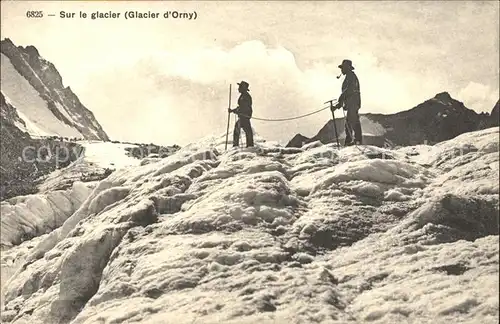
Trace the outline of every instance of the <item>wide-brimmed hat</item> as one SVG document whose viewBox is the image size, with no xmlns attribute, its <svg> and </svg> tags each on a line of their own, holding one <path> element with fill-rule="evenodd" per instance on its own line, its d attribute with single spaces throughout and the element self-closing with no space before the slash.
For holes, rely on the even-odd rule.
<svg viewBox="0 0 500 324">
<path fill-rule="evenodd" d="M 240 81 L 242 82 L 236 83 L 244 89 L 247 90 L 249 90 L 249 84 L 245 81 Z"/>
<path fill-rule="evenodd" d="M 343 60 L 341 65 L 338 66 L 339 68 L 346 67 L 352 70 L 354 70 L 354 67 L 352 65 L 352 61 L 347 59 Z"/>
</svg>

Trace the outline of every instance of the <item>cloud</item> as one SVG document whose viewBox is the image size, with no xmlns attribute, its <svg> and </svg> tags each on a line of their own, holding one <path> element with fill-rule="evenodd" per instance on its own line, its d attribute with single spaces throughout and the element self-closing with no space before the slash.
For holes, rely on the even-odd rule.
<svg viewBox="0 0 500 324">
<path fill-rule="evenodd" d="M 187 52 L 179 51 L 158 51 L 141 58 L 129 56 L 126 64 L 120 63 L 98 67 L 88 77 L 93 80 L 85 86 L 86 92 L 81 94 L 89 105 L 98 109 L 105 129 L 110 129 L 111 136 L 133 136 L 141 140 L 153 136 L 152 140 L 166 142 L 170 137 L 184 144 L 205 135 L 225 131 L 227 121 L 228 87 L 232 83 L 232 107 L 236 107 L 237 97 L 236 82 L 248 80 L 254 101 L 254 115 L 266 118 L 279 118 L 298 115 L 321 107 L 322 102 L 332 97 L 335 79 L 322 71 L 318 73 L 304 72 L 298 69 L 293 54 L 282 47 L 268 48 L 260 41 L 250 41 L 239 45 L 229 50 L 213 48 Z M 255 121 L 254 126 L 261 135 L 271 140 L 286 139 L 294 134 L 295 130 L 288 128 L 290 124 L 266 124 Z M 304 121 L 297 130 L 318 130 L 330 117 L 329 112 L 314 123 Z M 315 96 L 315 82 L 331 92 L 325 97 L 319 98 Z M 115 126 L 115 120 L 123 115 L 120 127 Z M 325 87 L 325 82 L 331 85 Z"/>
<path fill-rule="evenodd" d="M 474 82 L 469 82 L 466 86 L 459 91 L 458 96 L 459 100 L 463 101 L 465 106 L 471 109 L 473 109 L 479 112 L 491 112 L 494 105 L 498 100 L 499 96 L 499 92 L 498 88 L 494 89 L 489 86 L 480 83 Z"/>
<path fill-rule="evenodd" d="M 339 96 L 342 80 L 337 79 L 339 62 L 319 60 L 302 69 L 298 67 L 294 53 L 281 46 L 268 46 L 260 41 L 248 41 L 228 49 L 217 47 L 206 47 L 196 51 L 179 49 L 170 51 L 132 52 L 120 57 L 113 63 L 108 62 L 94 68 L 88 77 L 91 81 L 79 89 L 85 89 L 80 95 L 86 104 L 94 109 L 98 118 L 112 137 L 140 141 L 185 144 L 207 135 L 225 132 L 227 123 L 228 87 L 232 83 L 232 108 L 236 107 L 238 96 L 236 82 L 243 80 L 249 82 L 254 105 L 254 116 L 271 119 L 297 116 L 325 107 L 324 102 Z M 391 113 L 410 108 L 442 91 L 440 80 L 430 77 L 423 82 L 421 76 L 408 71 L 396 70 L 383 66 L 378 58 L 370 54 L 352 53 L 345 55 L 353 60 L 361 84 L 362 100 L 362 113 L 372 112 Z M 268 122 L 253 120 L 253 126 L 261 136 L 269 140 L 280 141 L 284 144 L 298 132 L 311 137 L 331 118 L 331 112 L 326 110 L 315 115 L 291 122 Z"/>
</svg>

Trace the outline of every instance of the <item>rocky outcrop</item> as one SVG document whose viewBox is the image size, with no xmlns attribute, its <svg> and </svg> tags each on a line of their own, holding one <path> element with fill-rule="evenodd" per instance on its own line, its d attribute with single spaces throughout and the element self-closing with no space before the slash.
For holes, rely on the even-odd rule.
<svg viewBox="0 0 500 324">
<path fill-rule="evenodd" d="M 8 199 L 12 197 L 30 194 L 37 192 L 36 186 L 41 178 L 57 169 L 65 167 L 78 158 L 82 150 L 81 146 L 76 143 L 51 138 L 35 139 L 30 137 L 28 133 L 22 131 L 17 125 L 25 123 L 19 117 L 15 109 L 7 102 L 2 93 L 0 96 L 0 109 L 1 113 L 0 118 L 0 134 L 1 138 L 0 143 L 0 174 L 1 178 L 0 187 L 0 200 Z"/>
<path fill-rule="evenodd" d="M 492 110 L 491 114 L 490 114 L 492 121 L 495 125 L 499 125 L 500 123 L 499 118 L 500 120 L 500 99 L 496 104 Z"/>
<path fill-rule="evenodd" d="M 301 147 L 305 144 L 311 142 L 309 138 L 301 134 L 296 134 L 288 144 L 287 147 Z"/>
<path fill-rule="evenodd" d="M 409 110 L 388 115 L 367 113 L 361 115 L 361 119 L 364 136 L 364 144 L 376 145 L 405 146 L 423 144 L 433 144 L 447 140 L 464 133 L 499 126 L 498 113 L 498 102 L 491 115 L 486 113 L 478 113 L 464 106 L 462 102 L 454 99 L 445 91 Z M 309 139 L 303 137 L 302 141 L 307 143 L 319 140 L 323 143 L 330 143 L 335 141 L 333 121 L 329 120 L 316 136 Z M 336 123 L 339 136 L 343 139 L 344 118 L 337 118 Z M 365 126 L 371 123 L 378 125 L 382 129 L 375 132 L 365 132 Z M 292 140 L 286 145 L 298 147 L 298 141 Z"/>
</svg>

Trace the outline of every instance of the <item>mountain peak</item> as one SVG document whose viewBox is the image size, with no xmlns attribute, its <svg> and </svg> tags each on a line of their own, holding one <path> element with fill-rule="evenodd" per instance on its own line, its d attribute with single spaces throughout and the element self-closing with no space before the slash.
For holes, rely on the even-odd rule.
<svg viewBox="0 0 500 324">
<path fill-rule="evenodd" d="M 453 100 L 454 100 L 449 93 L 445 91 L 446 92 L 443 92 L 436 94 L 434 98 L 438 100 L 449 102 Z"/>
<path fill-rule="evenodd" d="M 2 65 L 2 89 L 3 95 L 12 102 L 12 106 L 20 112 L 26 123 L 25 131 L 31 135 L 39 137 L 50 136 L 58 136 L 78 138 L 108 140 L 109 138 L 90 111 L 82 105 L 79 99 L 69 88 L 65 91 L 61 76 L 53 64 L 42 57 L 35 46 L 31 45 L 25 46 L 17 46 L 7 38 L 1 41 Z M 28 122 L 30 118 L 36 119 L 39 124 Z M 16 89 L 23 89 L 22 93 Z"/>
<path fill-rule="evenodd" d="M 465 106 L 464 103 L 452 98 L 448 92 L 444 91 L 408 110 L 387 115 L 379 114 L 361 114 L 361 121 L 363 133 L 363 143 L 377 146 L 385 145 L 385 141 L 397 145 L 405 146 L 426 143 L 436 143 L 451 139 L 463 133 L 496 126 L 499 124 L 499 102 L 490 114 L 483 113 L 479 114 Z M 319 131 L 316 135 L 310 138 L 297 134 L 286 146 L 291 147 L 301 147 L 305 143 L 318 140 L 325 144 L 336 140 L 334 121 L 330 119 Z M 344 127 L 344 120 L 336 117 L 335 124 L 339 139 L 345 138 Z"/>
<path fill-rule="evenodd" d="M 25 47 L 19 46 L 19 48 L 23 50 L 31 57 L 36 57 L 40 56 L 38 51 L 36 47 L 32 45 L 29 45 Z"/>
<path fill-rule="evenodd" d="M 11 39 L 9 38 L 3 38 L 5 39 L 1 40 L 2 46 L 4 43 L 7 44 L 13 45 L 13 43 Z"/>
</svg>

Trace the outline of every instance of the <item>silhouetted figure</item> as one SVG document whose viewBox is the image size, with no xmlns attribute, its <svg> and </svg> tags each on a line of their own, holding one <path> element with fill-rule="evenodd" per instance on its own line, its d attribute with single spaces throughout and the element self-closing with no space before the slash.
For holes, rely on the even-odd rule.
<svg viewBox="0 0 500 324">
<path fill-rule="evenodd" d="M 238 107 L 234 109 L 227 109 L 230 113 L 232 112 L 238 115 L 238 119 L 235 125 L 233 135 L 233 147 L 238 147 L 241 128 L 244 130 L 246 138 L 246 147 L 254 147 L 253 137 L 253 133 L 250 121 L 250 119 L 252 116 L 252 98 L 248 92 L 249 90 L 249 85 L 246 81 L 241 81 L 238 85 L 238 90 L 241 94 L 238 100 Z"/>
<path fill-rule="evenodd" d="M 353 71 L 352 61 L 345 59 L 339 67 L 342 73 L 346 76 L 342 85 L 342 92 L 338 100 L 338 104 L 333 107 L 333 109 L 342 108 L 347 111 L 347 115 L 345 123 L 345 130 L 346 136 L 345 141 L 345 145 L 362 144 L 362 134 L 361 125 L 358 112 L 361 105 L 360 88 L 359 81 L 356 75 Z M 353 130 L 354 132 L 354 142 L 352 135 Z"/>
</svg>

